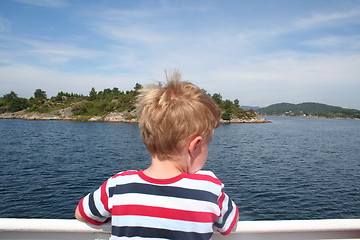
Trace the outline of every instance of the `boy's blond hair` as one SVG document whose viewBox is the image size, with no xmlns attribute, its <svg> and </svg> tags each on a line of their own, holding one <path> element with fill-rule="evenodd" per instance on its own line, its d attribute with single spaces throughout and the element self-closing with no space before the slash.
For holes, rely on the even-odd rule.
<svg viewBox="0 0 360 240">
<path fill-rule="evenodd" d="M 181 73 L 175 69 L 170 75 L 166 72 L 167 82 L 165 86 L 157 85 L 151 85 L 139 90 L 138 103 L 139 124 L 141 135 L 146 146 L 151 155 L 155 156 L 161 160 L 172 158 L 176 158 L 176 155 L 182 150 L 186 143 L 191 137 L 198 136 L 205 138 L 212 136 L 215 128 L 219 127 L 220 117 L 220 111 L 218 107 L 211 97 L 192 83 L 181 80 Z"/>
</svg>

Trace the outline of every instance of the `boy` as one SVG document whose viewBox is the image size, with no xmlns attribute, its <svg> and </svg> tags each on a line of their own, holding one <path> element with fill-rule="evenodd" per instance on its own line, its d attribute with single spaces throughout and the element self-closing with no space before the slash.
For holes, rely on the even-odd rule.
<svg viewBox="0 0 360 240">
<path fill-rule="evenodd" d="M 138 99 L 139 125 L 142 138 L 152 158 L 151 165 L 146 170 L 121 172 L 107 180 L 99 189 L 81 199 L 75 212 L 75 217 L 80 220 L 99 225 L 111 217 L 112 231 L 111 239 L 211 239 L 214 229 L 227 236 L 235 228 L 238 220 L 238 209 L 234 202 L 222 191 L 223 185 L 211 171 L 200 171 L 206 162 L 209 144 L 215 128 L 219 127 L 220 110 L 212 99 L 200 89 L 191 83 L 181 81 L 181 73 L 175 70 L 172 75 L 167 77 L 167 82 L 165 86 L 154 85 L 140 90 Z"/>
</svg>

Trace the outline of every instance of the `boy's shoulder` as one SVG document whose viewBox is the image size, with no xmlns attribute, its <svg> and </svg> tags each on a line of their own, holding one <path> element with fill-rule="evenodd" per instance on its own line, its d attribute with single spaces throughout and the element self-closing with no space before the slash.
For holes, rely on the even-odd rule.
<svg viewBox="0 0 360 240">
<path fill-rule="evenodd" d="M 200 180 L 204 180 L 212 182 L 218 185 L 222 185 L 222 182 L 216 176 L 212 171 L 204 170 L 200 170 L 194 174 L 188 175 L 190 179 L 191 178 Z"/>
<path fill-rule="evenodd" d="M 123 179 L 128 179 L 125 181 L 131 180 L 129 181 L 133 181 L 130 179 L 136 179 L 139 171 L 133 170 L 127 170 L 129 171 L 125 171 L 119 172 L 112 176 L 107 179 L 106 182 L 111 183 L 109 182 L 115 183 L 113 182 L 123 181 Z"/>
<path fill-rule="evenodd" d="M 137 175 L 139 171 L 135 170 L 130 170 L 126 171 L 123 171 L 119 172 L 110 178 L 115 178 L 123 176 L 126 176 Z"/>
<path fill-rule="evenodd" d="M 198 171 L 194 174 L 203 175 L 204 175 L 212 177 L 217 178 L 215 174 L 211 171 L 207 170 L 200 170 Z"/>
</svg>

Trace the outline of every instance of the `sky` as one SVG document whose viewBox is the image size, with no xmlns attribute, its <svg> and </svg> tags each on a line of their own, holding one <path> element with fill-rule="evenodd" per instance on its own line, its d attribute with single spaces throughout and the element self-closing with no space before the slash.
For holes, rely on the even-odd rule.
<svg viewBox="0 0 360 240">
<path fill-rule="evenodd" d="M 0 0 L 0 97 L 13 90 L 19 97 L 30 98 L 38 88 L 46 92 L 48 97 L 55 96 L 61 91 L 88 95 L 93 86 L 97 91 L 116 87 L 124 91 L 133 89 L 136 83 L 146 85 L 165 81 L 165 70 L 179 69 L 184 79 L 197 85 L 211 94 L 220 93 L 223 99 L 238 100 L 243 105 L 264 107 L 272 104 L 284 102 L 294 103 L 315 102 L 355 109 L 360 109 L 360 0 L 301 0 L 297 1 L 279 0 L 257 0 L 251 1 L 233 0 L 30 0 Z"/>
</svg>

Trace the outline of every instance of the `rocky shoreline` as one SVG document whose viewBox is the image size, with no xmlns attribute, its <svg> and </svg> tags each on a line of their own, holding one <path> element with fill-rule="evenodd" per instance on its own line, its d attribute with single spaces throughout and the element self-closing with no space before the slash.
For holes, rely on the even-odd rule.
<svg viewBox="0 0 360 240">
<path fill-rule="evenodd" d="M 4 113 L 0 114 L 0 119 L 11 119 L 34 120 L 47 120 L 70 121 L 98 122 L 108 122 L 131 123 L 137 123 L 137 120 L 134 114 L 130 112 L 112 112 L 104 116 L 91 116 L 87 117 L 77 116 L 73 115 L 70 108 L 65 108 L 49 114 L 33 113 L 28 113 L 24 111 L 17 112 L 13 113 Z M 246 119 L 241 119 L 221 120 L 221 123 L 267 123 L 271 122 L 259 116 L 254 117 L 256 118 Z"/>
<path fill-rule="evenodd" d="M 220 122 L 225 124 L 228 123 L 270 123 L 272 122 L 263 118 L 258 115 L 256 117 L 248 119 L 239 119 L 239 118 L 228 120 L 222 120 L 221 118 Z"/>
</svg>

